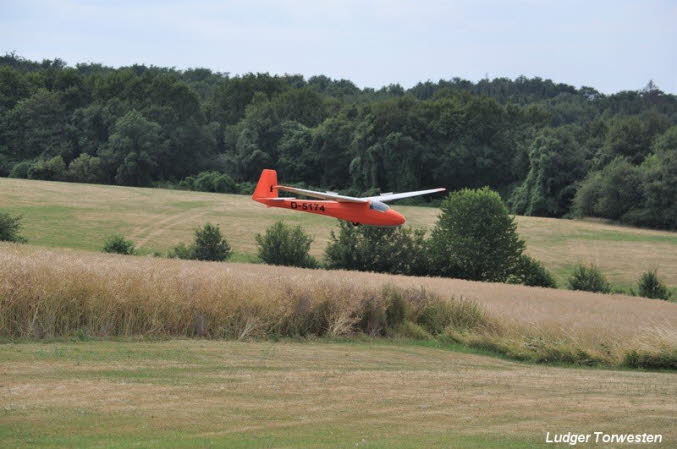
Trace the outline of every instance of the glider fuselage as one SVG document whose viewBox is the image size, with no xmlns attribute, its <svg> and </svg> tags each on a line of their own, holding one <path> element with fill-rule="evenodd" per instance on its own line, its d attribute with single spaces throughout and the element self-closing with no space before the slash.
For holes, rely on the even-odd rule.
<svg viewBox="0 0 677 449">
<path fill-rule="evenodd" d="M 393 209 L 381 210 L 375 208 L 379 206 L 373 202 L 365 203 L 349 203 L 326 200 L 321 200 L 290 198 L 279 197 L 277 198 L 252 198 L 256 201 L 264 204 L 269 207 L 276 207 L 328 216 L 351 222 L 357 224 L 380 226 L 397 226 L 403 224 L 405 220 L 404 216 Z"/>
</svg>

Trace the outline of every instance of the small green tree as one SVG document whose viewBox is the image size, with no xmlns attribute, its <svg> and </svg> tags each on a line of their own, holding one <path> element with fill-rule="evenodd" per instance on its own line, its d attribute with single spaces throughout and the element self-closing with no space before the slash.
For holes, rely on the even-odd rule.
<svg viewBox="0 0 677 449">
<path fill-rule="evenodd" d="M 427 249 L 424 230 L 412 230 L 404 227 L 388 228 L 369 226 L 355 226 L 346 222 L 339 222 L 339 230 L 338 235 L 332 231 L 330 235 L 330 240 L 325 250 L 326 267 L 332 269 L 342 269 L 381 272 L 396 274 L 423 275 L 428 274 Z"/>
<path fill-rule="evenodd" d="M 309 251 L 313 238 L 304 232 L 300 226 L 291 226 L 279 221 L 269 227 L 264 235 L 258 234 L 255 237 L 258 247 L 258 257 L 267 264 L 293 266 L 311 268 L 317 267 L 318 264 L 316 259 L 309 255 Z"/>
<path fill-rule="evenodd" d="M 642 274 L 638 282 L 639 294 L 641 296 L 654 299 L 660 299 L 667 300 L 671 298 L 671 293 L 666 286 L 660 279 L 657 274 L 657 270 L 653 269 Z"/>
<path fill-rule="evenodd" d="M 474 280 L 504 282 L 515 270 L 525 245 L 518 235 L 516 229 L 516 223 L 498 194 L 487 187 L 480 189 L 464 189 L 450 194 L 441 205 L 442 212 L 432 233 L 430 243 L 433 262 L 433 273 L 441 275 Z"/>
<path fill-rule="evenodd" d="M 110 253 L 114 253 L 126 255 L 133 255 L 135 252 L 135 248 L 134 243 L 130 240 L 126 240 L 123 236 L 119 235 L 112 235 L 107 238 L 104 243 L 103 252 Z"/>
<path fill-rule="evenodd" d="M 604 275 L 598 267 L 592 264 L 588 266 L 580 264 L 575 267 L 575 269 L 568 281 L 570 289 L 575 290 L 579 290 L 603 293 L 611 293 L 611 286 Z"/>
<path fill-rule="evenodd" d="M 510 283 L 524 284 L 522 285 L 553 288 L 557 288 L 557 284 L 551 273 L 545 268 L 541 262 L 523 253 L 519 258 L 515 270 L 508 279 Z"/>
<path fill-rule="evenodd" d="M 230 246 L 226 240 L 222 236 L 219 226 L 208 223 L 201 228 L 195 229 L 195 240 L 192 248 L 193 258 L 198 260 L 211 261 L 224 261 L 230 256 L 232 251 Z"/>
<path fill-rule="evenodd" d="M 20 243 L 25 243 L 26 239 L 19 234 L 22 226 L 21 222 L 22 216 L 14 216 L 6 212 L 0 212 L 0 241 L 6 241 Z"/>
</svg>

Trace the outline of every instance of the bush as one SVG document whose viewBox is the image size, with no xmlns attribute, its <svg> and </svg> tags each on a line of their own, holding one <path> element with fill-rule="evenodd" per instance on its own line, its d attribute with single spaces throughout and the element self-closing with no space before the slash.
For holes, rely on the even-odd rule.
<svg viewBox="0 0 677 449">
<path fill-rule="evenodd" d="M 427 249 L 423 230 L 412 230 L 404 227 L 388 228 L 369 226 L 354 226 L 349 223 L 340 221 L 338 235 L 332 231 L 330 235 L 330 240 L 325 250 L 326 267 L 332 269 L 342 269 L 379 272 L 395 274 L 422 275 L 428 274 Z"/>
<path fill-rule="evenodd" d="M 194 255 L 197 260 L 214 261 L 225 261 L 231 254 L 231 248 L 227 241 L 223 238 L 218 225 L 213 225 L 207 222 L 202 229 L 199 228 L 195 230 Z"/>
<path fill-rule="evenodd" d="M 239 193 L 240 187 L 229 175 L 220 173 L 216 171 L 204 171 L 195 176 L 189 176 L 182 180 L 179 184 L 180 187 L 192 190 L 209 192 L 224 193 Z"/>
<path fill-rule="evenodd" d="M 60 180 L 65 179 L 66 167 L 64 160 L 61 156 L 55 156 L 54 158 L 47 160 L 41 160 L 32 165 L 28 170 L 27 177 L 31 179 L 48 180 Z"/>
<path fill-rule="evenodd" d="M 239 191 L 238 193 L 248 195 L 252 195 L 255 189 L 256 185 L 256 184 L 249 182 L 242 182 L 238 185 Z"/>
<path fill-rule="evenodd" d="M 104 182 L 106 177 L 102 160 L 98 157 L 94 157 L 85 153 L 83 153 L 71 162 L 66 173 L 66 178 L 71 181 L 77 182 L 90 183 Z"/>
<path fill-rule="evenodd" d="M 677 370 L 677 350 L 669 348 L 659 348 L 653 351 L 641 350 L 632 350 L 626 353 L 622 365 L 631 368 L 660 369 Z"/>
<path fill-rule="evenodd" d="M 279 221 L 269 227 L 264 235 L 258 234 L 255 237 L 258 247 L 258 257 L 267 264 L 293 266 L 308 268 L 313 268 L 318 266 L 316 259 L 309 255 L 309 251 L 313 238 L 304 232 L 300 226 L 291 226 Z"/>
<path fill-rule="evenodd" d="M 481 189 L 466 189 L 450 194 L 443 202 L 441 208 L 442 212 L 432 233 L 430 243 L 432 251 L 434 273 L 445 276 L 457 277 L 472 280 L 505 282 L 515 270 L 525 245 L 516 232 L 516 223 L 497 193 L 486 187 Z"/>
<path fill-rule="evenodd" d="M 19 234 L 22 226 L 21 222 L 22 218 L 21 216 L 12 216 L 11 214 L 4 212 L 0 212 L 0 241 L 6 241 L 18 243 L 25 243 L 26 239 Z"/>
<path fill-rule="evenodd" d="M 668 300 L 671 296 L 671 293 L 663 282 L 658 278 L 656 269 L 643 273 L 641 276 L 638 283 L 639 295 L 647 298 Z"/>
<path fill-rule="evenodd" d="M 457 298 L 453 297 L 448 301 L 432 296 L 420 310 L 419 315 L 416 322 L 433 335 L 437 335 L 441 334 L 448 328 L 462 331 L 475 330 L 489 326 L 489 321 L 483 309 L 474 301 L 463 298 Z"/>
<path fill-rule="evenodd" d="M 189 246 L 181 243 L 168 252 L 168 257 L 173 258 L 188 259 L 208 261 L 224 261 L 229 258 L 232 252 L 231 248 L 227 241 L 222 236 L 219 226 L 208 223 L 203 226 L 205 227 L 195 229 L 195 235 L 194 242 Z"/>
<path fill-rule="evenodd" d="M 576 215 L 583 216 L 595 216 L 618 220 L 633 209 L 642 204 L 642 174 L 639 167 L 631 164 L 624 158 L 616 158 L 599 172 L 592 172 L 581 184 L 574 199 L 574 210 Z"/>
<path fill-rule="evenodd" d="M 8 177 L 13 178 L 19 178 L 24 179 L 28 178 L 28 172 L 32 165 L 32 162 L 28 161 L 24 161 L 18 163 L 13 166 Z"/>
<path fill-rule="evenodd" d="M 523 253 L 519 258 L 515 271 L 511 275 L 508 280 L 511 283 L 521 284 L 529 286 L 534 286 L 552 288 L 557 288 L 557 284 L 551 273 L 538 261 Z"/>
<path fill-rule="evenodd" d="M 193 254 L 193 249 L 192 245 L 188 247 L 185 243 L 181 242 L 173 248 L 168 251 L 167 258 L 175 258 L 187 260 L 194 259 Z"/>
<path fill-rule="evenodd" d="M 575 290 L 579 290 L 603 293 L 611 293 L 611 286 L 604 275 L 598 267 L 594 265 L 584 266 L 586 265 L 578 264 L 575 268 L 573 273 L 568 281 L 570 289 Z"/>
<path fill-rule="evenodd" d="M 135 251 L 134 243 L 130 240 L 126 240 L 123 236 L 119 235 L 112 235 L 106 239 L 103 248 L 103 252 L 110 253 L 114 253 L 126 255 L 133 255 Z"/>
</svg>

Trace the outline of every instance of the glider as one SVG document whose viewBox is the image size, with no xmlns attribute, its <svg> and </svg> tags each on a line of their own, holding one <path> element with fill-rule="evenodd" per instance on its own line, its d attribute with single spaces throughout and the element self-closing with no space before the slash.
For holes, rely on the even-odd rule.
<svg viewBox="0 0 677 449">
<path fill-rule="evenodd" d="M 277 207 L 328 216 L 351 222 L 355 225 L 392 226 L 402 225 L 405 221 L 405 216 L 389 208 L 384 202 L 444 191 L 444 188 L 439 188 L 419 191 L 400 193 L 388 193 L 377 196 L 359 198 L 342 195 L 332 192 L 321 192 L 279 185 L 277 179 L 277 174 L 275 170 L 263 169 L 255 190 L 252 199 L 269 207 Z M 279 197 L 280 190 L 312 198 L 306 199 Z"/>
</svg>

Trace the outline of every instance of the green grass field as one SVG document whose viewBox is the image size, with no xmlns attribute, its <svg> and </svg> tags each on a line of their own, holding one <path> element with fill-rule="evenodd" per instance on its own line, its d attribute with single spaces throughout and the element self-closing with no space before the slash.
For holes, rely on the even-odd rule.
<svg viewBox="0 0 677 449">
<path fill-rule="evenodd" d="M 218 223 L 236 252 L 235 261 L 254 261 L 256 250 L 254 236 L 276 221 L 281 220 L 301 225 L 316 238 L 311 250 L 314 255 L 322 255 L 331 230 L 336 227 L 336 220 L 315 215 L 272 208 L 268 209 L 244 196 L 170 190 L 38 181 L 0 178 L 0 209 L 24 215 L 25 234 L 31 244 L 55 247 L 66 247 L 98 251 L 106 236 L 114 233 L 121 233 L 134 241 L 142 254 L 165 252 L 175 244 L 192 239 L 192 229 L 206 222 Z M 576 263 L 596 263 L 603 269 L 615 286 L 627 288 L 634 285 L 642 271 L 658 267 L 659 273 L 673 288 L 677 283 L 677 233 L 617 226 L 594 221 L 564 220 L 534 217 L 517 217 L 520 235 L 527 241 L 528 253 L 542 261 L 556 276 L 562 285 Z M 399 206 L 394 202 L 394 207 L 406 216 L 409 225 L 431 229 L 435 222 L 438 210 L 434 208 Z"/>
<path fill-rule="evenodd" d="M 127 341 L 26 343 L 0 345 L 0 446 L 10 448 L 300 448 L 499 448 L 566 447 L 544 443 L 546 432 L 662 433 L 664 442 L 650 447 L 673 447 L 677 436 L 674 374 L 561 368 L 519 364 L 499 359 L 400 342 L 387 344 L 368 340 L 349 343 L 321 342 L 234 342 L 191 340 L 154 341 Z"/>
</svg>

